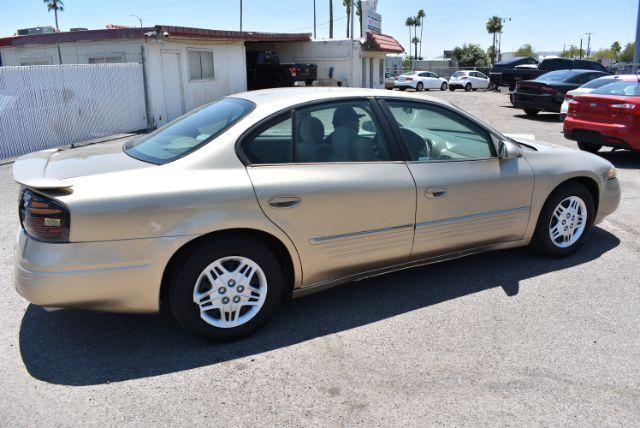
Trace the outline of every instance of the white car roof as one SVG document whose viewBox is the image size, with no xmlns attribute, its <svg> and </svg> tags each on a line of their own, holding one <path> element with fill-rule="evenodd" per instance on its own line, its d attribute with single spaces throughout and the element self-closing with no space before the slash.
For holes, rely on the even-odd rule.
<svg viewBox="0 0 640 428">
<path fill-rule="evenodd" d="M 442 105 L 450 106 L 450 104 L 437 98 L 410 93 L 380 89 L 358 88 L 320 87 L 291 87 L 287 88 L 275 88 L 252 91 L 234 94 L 229 97 L 242 98 L 254 102 L 259 110 L 264 108 L 273 112 L 292 106 L 317 101 L 356 97 L 380 97 L 406 99 L 425 100 Z"/>
</svg>

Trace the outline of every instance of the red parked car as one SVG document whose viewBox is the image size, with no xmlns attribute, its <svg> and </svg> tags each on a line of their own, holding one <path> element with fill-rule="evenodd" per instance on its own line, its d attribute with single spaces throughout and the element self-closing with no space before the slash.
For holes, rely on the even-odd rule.
<svg viewBox="0 0 640 428">
<path fill-rule="evenodd" d="M 566 138 L 577 141 L 580 149 L 593 153 L 597 152 L 602 146 L 608 146 L 616 148 L 622 148 L 640 151 L 640 76 L 637 80 L 627 81 L 620 81 L 603 86 L 588 94 L 575 96 L 569 103 L 568 114 L 564 122 L 564 134 Z"/>
</svg>

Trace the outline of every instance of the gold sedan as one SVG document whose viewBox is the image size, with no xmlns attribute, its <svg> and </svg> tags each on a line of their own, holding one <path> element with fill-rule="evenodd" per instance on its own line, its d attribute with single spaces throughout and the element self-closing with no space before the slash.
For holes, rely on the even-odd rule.
<svg viewBox="0 0 640 428">
<path fill-rule="evenodd" d="M 125 143 L 107 143 L 71 150 L 49 150 L 24 156 L 14 163 L 14 177 L 23 187 L 20 204 L 21 229 L 18 233 L 15 254 L 15 284 L 19 293 L 34 304 L 57 308 L 82 308 L 120 312 L 157 312 L 165 303 L 185 329 L 213 340 L 229 340 L 248 334 L 267 322 L 284 297 L 299 296 L 349 281 L 414 266 L 490 250 L 531 245 L 536 251 L 554 257 L 570 255 L 586 240 L 592 226 L 618 207 L 621 192 L 613 165 L 598 156 L 506 136 L 455 107 L 432 98 L 382 90 L 323 88 L 288 88 L 235 94 L 196 110 L 151 133 Z"/>
</svg>

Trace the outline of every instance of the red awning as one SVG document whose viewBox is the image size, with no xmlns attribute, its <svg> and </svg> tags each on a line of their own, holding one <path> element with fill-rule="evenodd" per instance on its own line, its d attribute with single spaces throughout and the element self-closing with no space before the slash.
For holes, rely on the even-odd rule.
<svg viewBox="0 0 640 428">
<path fill-rule="evenodd" d="M 404 52 L 404 49 L 400 43 L 396 39 L 391 36 L 379 33 L 368 31 L 367 34 L 367 38 L 365 44 L 366 48 L 383 52 L 396 53 L 400 53 Z"/>
</svg>

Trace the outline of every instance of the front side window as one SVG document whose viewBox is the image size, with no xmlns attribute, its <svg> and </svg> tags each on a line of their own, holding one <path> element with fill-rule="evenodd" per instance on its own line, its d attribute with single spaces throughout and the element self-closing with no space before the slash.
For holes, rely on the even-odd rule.
<svg viewBox="0 0 640 428">
<path fill-rule="evenodd" d="M 188 58 L 189 80 L 201 80 L 212 79 L 214 78 L 213 55 L 212 51 L 188 50 Z"/>
<path fill-rule="evenodd" d="M 126 153 L 135 158 L 151 163 L 162 164 L 170 162 L 206 144 L 225 131 L 238 121 L 247 115 L 256 106 L 252 102 L 238 98 L 225 98 L 200 108 L 178 119 L 151 133 L 137 139 L 129 141 L 124 147 Z"/>
<path fill-rule="evenodd" d="M 444 107 L 421 103 L 393 100 L 385 101 L 398 124 L 413 161 L 475 160 L 495 157 L 495 151 L 491 135 L 484 129 L 470 120 Z"/>
<path fill-rule="evenodd" d="M 369 162 L 390 161 L 392 157 L 386 140 L 371 108 L 369 100 L 334 102 L 299 108 L 278 118 L 253 132 L 243 144 L 242 149 L 247 159 L 253 164 L 346 162 Z"/>
</svg>

